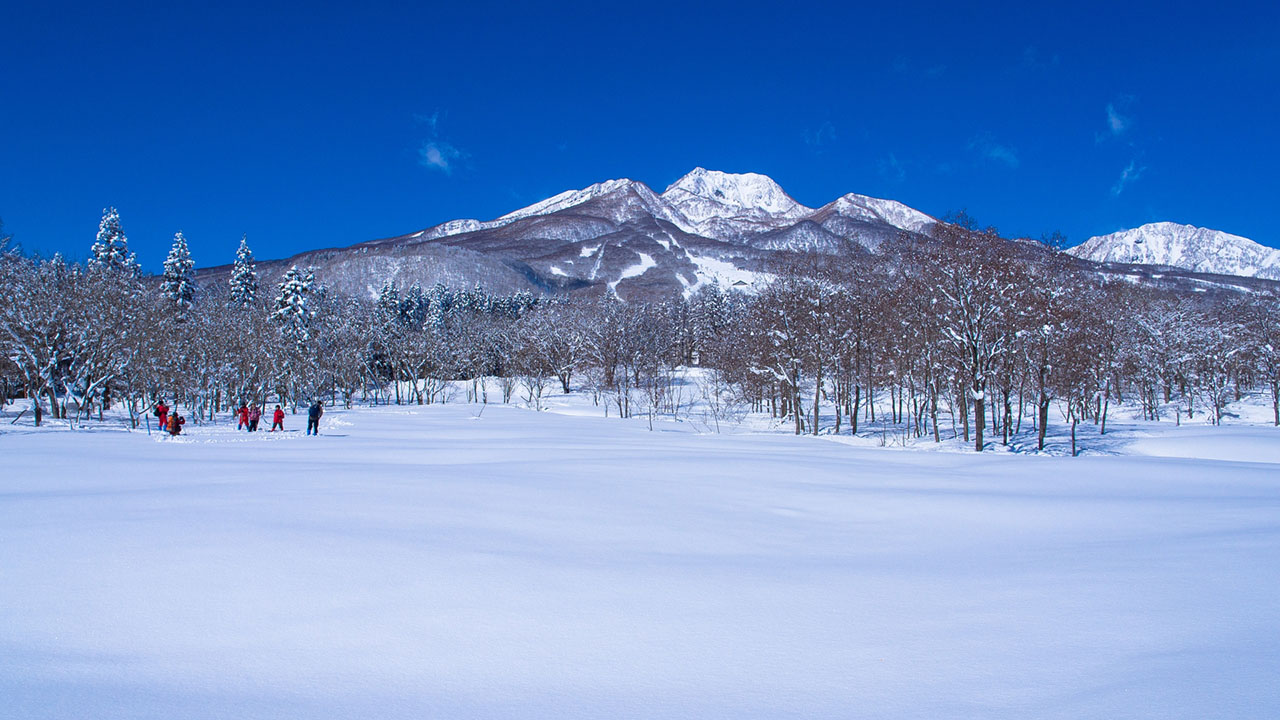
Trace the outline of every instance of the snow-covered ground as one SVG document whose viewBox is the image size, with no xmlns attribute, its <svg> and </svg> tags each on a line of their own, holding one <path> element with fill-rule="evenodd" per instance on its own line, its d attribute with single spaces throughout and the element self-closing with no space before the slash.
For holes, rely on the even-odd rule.
<svg viewBox="0 0 1280 720">
<path fill-rule="evenodd" d="M 0 425 L 0 718 L 447 718 L 459 717 L 758 718 L 1133 718 L 1276 717 L 1280 706 L 1280 430 L 1258 424 L 1174 427 L 1117 420 L 1101 453 L 1077 457 L 906 451 L 775 433 L 697 434 L 701 424 L 606 420 L 578 396 L 549 401 L 555 412 L 460 404 L 330 411 L 319 438 L 303 437 L 297 415 L 286 434 L 238 434 L 227 424 L 195 426 L 179 440 L 107 428 L 71 432 Z"/>
</svg>

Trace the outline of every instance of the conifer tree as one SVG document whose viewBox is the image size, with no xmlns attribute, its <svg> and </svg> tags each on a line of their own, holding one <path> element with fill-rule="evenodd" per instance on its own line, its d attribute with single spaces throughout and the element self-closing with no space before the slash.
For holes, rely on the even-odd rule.
<svg viewBox="0 0 1280 720">
<path fill-rule="evenodd" d="M 311 324 L 315 314 L 310 302 L 314 277 L 310 271 L 304 273 L 294 265 L 285 274 L 280 284 L 272 317 L 280 328 L 283 336 L 300 351 L 304 349 L 311 338 Z"/>
<path fill-rule="evenodd" d="M 255 264 L 253 255 L 247 244 L 247 234 L 242 239 L 237 253 L 230 279 L 230 286 L 231 301 L 235 305 L 247 308 L 256 304 L 259 288 Z"/>
<path fill-rule="evenodd" d="M 400 324 L 401 304 L 399 293 L 394 281 L 387 281 L 382 285 L 375 307 L 375 314 L 380 324 L 385 328 L 392 328 Z"/>
<path fill-rule="evenodd" d="M 185 237 L 181 231 L 174 235 L 173 244 L 165 262 L 161 287 L 162 294 L 177 310 L 181 317 L 193 306 L 195 295 L 194 266 Z"/>
<path fill-rule="evenodd" d="M 89 262 L 90 267 L 101 270 L 118 272 L 134 278 L 141 273 L 135 255 L 128 250 L 127 238 L 122 228 L 118 212 L 114 207 L 109 207 L 104 210 L 96 240 L 92 248 L 92 256 Z"/>
</svg>

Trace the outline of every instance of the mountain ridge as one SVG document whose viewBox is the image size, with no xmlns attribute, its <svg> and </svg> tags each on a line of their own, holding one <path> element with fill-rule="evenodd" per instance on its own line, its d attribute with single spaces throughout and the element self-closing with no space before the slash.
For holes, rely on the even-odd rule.
<svg viewBox="0 0 1280 720">
<path fill-rule="evenodd" d="M 770 177 L 754 173 L 729 173 L 697 167 L 658 192 L 643 182 L 621 177 L 560 193 L 490 220 L 456 219 L 403 235 L 301 253 L 285 259 L 258 262 L 264 273 L 281 273 L 293 264 L 315 267 L 318 275 L 336 291 L 372 297 L 386 280 L 406 284 L 482 285 L 496 292 L 575 293 L 611 294 L 623 299 L 651 299 L 691 294 L 709 283 L 750 289 L 770 280 L 789 257 L 810 253 L 840 256 L 854 263 L 871 256 L 926 250 L 933 241 L 930 228 L 940 221 L 898 201 L 848 193 L 814 209 L 798 202 Z M 1138 263 L 1148 256 L 1119 253 L 1097 262 L 1083 254 L 1102 246 L 1093 239 L 1069 252 L 1078 262 L 1107 273 L 1150 281 L 1245 287 L 1244 278 L 1189 279 L 1193 273 L 1219 273 L 1253 265 L 1198 265 L 1181 274 Z M 227 274 L 229 265 L 199 271 L 204 281 Z M 1050 252 L 1031 242 L 1028 248 Z"/>
<path fill-rule="evenodd" d="M 1073 256 L 1099 263 L 1118 263 L 1172 267 L 1197 272 L 1280 280 L 1280 249 L 1269 248 L 1248 238 L 1208 228 L 1165 221 L 1149 223 L 1134 228 L 1094 237 L 1066 251 Z"/>
</svg>

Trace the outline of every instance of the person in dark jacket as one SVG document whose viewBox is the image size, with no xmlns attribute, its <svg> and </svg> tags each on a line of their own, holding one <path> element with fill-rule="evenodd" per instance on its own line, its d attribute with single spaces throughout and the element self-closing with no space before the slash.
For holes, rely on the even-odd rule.
<svg viewBox="0 0 1280 720">
<path fill-rule="evenodd" d="M 307 435 L 318 434 L 318 427 L 320 419 L 323 414 L 323 410 L 322 401 L 316 399 L 309 408 L 308 413 Z"/>
<path fill-rule="evenodd" d="M 167 430 L 171 436 L 176 436 L 182 433 L 182 427 L 185 423 L 185 418 L 175 412 L 168 415 L 168 423 Z"/>
<path fill-rule="evenodd" d="M 273 415 L 273 423 L 271 429 L 272 433 L 277 430 L 283 431 L 283 421 L 285 417 L 285 414 L 280 405 L 276 405 Z"/>
<path fill-rule="evenodd" d="M 257 431 L 261 415 L 259 407 L 255 403 L 255 406 L 251 407 L 248 412 L 249 432 L 255 432 Z"/>
</svg>

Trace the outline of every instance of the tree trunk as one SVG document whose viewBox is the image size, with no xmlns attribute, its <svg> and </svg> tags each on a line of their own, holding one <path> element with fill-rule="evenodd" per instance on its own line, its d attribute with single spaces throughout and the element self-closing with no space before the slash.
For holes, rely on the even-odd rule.
<svg viewBox="0 0 1280 720">
<path fill-rule="evenodd" d="M 846 389 L 837 376 L 835 383 L 835 395 L 834 399 L 835 423 L 834 434 L 838 435 L 842 426 L 842 413 L 845 400 L 844 396 Z"/>
<path fill-rule="evenodd" d="M 47 390 L 48 396 L 50 400 L 51 410 L 51 414 L 54 419 L 61 419 L 65 416 L 60 411 L 56 391 L 51 385 Z"/>
<path fill-rule="evenodd" d="M 977 397 L 978 393 L 975 391 L 974 406 L 975 430 L 975 452 L 982 452 L 984 443 L 983 440 L 984 435 L 985 411 L 985 393 L 982 397 Z"/>
<path fill-rule="evenodd" d="M 798 385 L 793 385 L 791 399 L 792 410 L 795 426 L 795 434 L 799 435 L 803 434 L 802 407 L 800 393 Z"/>
<path fill-rule="evenodd" d="M 931 389 L 930 394 L 931 417 L 933 429 L 933 435 L 935 443 L 940 443 L 940 437 L 938 423 L 938 394 L 936 389 Z"/>
<path fill-rule="evenodd" d="M 1100 415 L 1100 434 L 1105 436 L 1106 428 L 1106 419 L 1109 406 L 1110 393 L 1108 389 L 1104 391 L 1104 398 Z"/>
<path fill-rule="evenodd" d="M 813 425 L 812 434 L 816 437 L 819 433 L 820 403 L 820 399 L 823 381 L 821 364 L 819 362 L 815 374 L 815 388 L 813 402 Z"/>
<path fill-rule="evenodd" d="M 1280 375 L 1272 378 L 1273 405 L 1274 419 L 1275 426 L 1280 427 Z"/>
<path fill-rule="evenodd" d="M 1045 440 L 1047 429 L 1047 422 L 1049 411 L 1049 400 L 1048 396 L 1042 394 L 1038 402 L 1038 449 L 1043 451 L 1045 444 Z"/>
<path fill-rule="evenodd" d="M 858 414 L 861 402 L 861 386 L 855 383 L 853 392 L 852 409 L 849 416 L 851 429 L 851 435 L 856 435 L 858 428 Z"/>
<path fill-rule="evenodd" d="M 1002 440 L 1002 444 L 1007 446 L 1009 443 L 1011 426 L 1013 421 L 1012 412 L 1012 407 L 1010 399 L 1010 394 L 1008 390 L 1003 392 L 1004 407 L 1004 415 L 1002 421 L 1002 429 L 1003 433 Z"/>
</svg>

